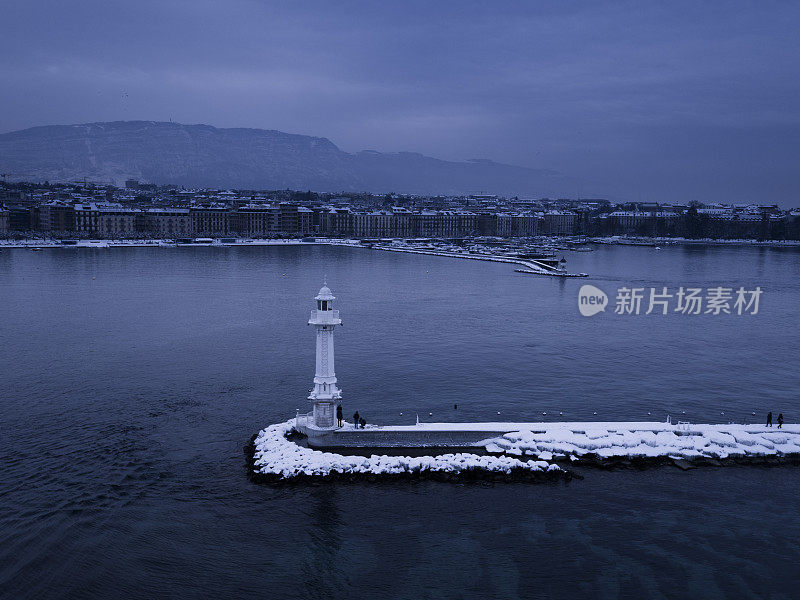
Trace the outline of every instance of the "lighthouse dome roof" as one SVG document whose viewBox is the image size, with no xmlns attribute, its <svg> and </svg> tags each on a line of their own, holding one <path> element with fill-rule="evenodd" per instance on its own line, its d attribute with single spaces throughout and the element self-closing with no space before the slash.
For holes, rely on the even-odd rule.
<svg viewBox="0 0 800 600">
<path fill-rule="evenodd" d="M 332 294 L 331 290 L 326 286 L 328 285 L 323 285 L 318 294 L 315 298 L 317 300 L 333 300 L 336 298 Z"/>
</svg>

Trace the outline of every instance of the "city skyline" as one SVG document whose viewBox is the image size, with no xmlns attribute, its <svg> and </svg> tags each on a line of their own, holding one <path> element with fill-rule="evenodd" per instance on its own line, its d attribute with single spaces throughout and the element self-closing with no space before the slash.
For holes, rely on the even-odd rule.
<svg viewBox="0 0 800 600">
<path fill-rule="evenodd" d="M 605 199 L 534 199 L 491 195 L 427 196 L 389 194 L 383 195 L 361 194 L 341 195 L 287 190 L 259 191 L 187 190 L 172 186 L 157 186 L 130 179 L 125 188 L 75 184 L 51 184 L 40 187 L 23 184 L 0 185 L 0 237 L 67 237 L 132 238 L 243 237 L 324 236 L 367 238 L 472 238 L 486 236 L 509 238 L 537 236 L 637 236 L 646 237 L 772 240 L 800 240 L 800 207 L 785 211 L 776 205 L 676 203 L 613 203 Z"/>
</svg>

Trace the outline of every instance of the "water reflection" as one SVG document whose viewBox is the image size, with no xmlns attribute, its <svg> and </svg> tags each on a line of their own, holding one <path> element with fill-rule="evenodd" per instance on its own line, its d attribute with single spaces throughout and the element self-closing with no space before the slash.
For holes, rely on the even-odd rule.
<svg viewBox="0 0 800 600">
<path fill-rule="evenodd" d="M 312 490 L 307 499 L 309 509 L 306 514 L 308 521 L 305 526 L 308 536 L 307 546 L 301 550 L 305 558 L 299 568 L 302 584 L 305 590 L 305 597 L 315 599 L 325 599 L 334 597 L 336 592 L 346 587 L 349 583 L 341 568 L 343 563 L 341 555 L 343 525 L 337 503 L 337 491 L 335 485 L 324 485 Z M 359 523 L 353 523 L 349 526 L 357 530 Z"/>
</svg>

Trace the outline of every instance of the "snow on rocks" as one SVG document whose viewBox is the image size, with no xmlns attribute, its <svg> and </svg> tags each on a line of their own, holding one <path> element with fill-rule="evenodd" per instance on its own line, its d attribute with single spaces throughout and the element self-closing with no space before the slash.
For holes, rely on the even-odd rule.
<svg viewBox="0 0 800 600">
<path fill-rule="evenodd" d="M 447 480 L 457 478 L 546 479 L 569 478 L 576 475 L 559 467 L 558 462 L 607 468 L 671 463 L 683 469 L 702 464 L 719 464 L 726 459 L 736 462 L 800 464 L 800 425 L 786 425 L 781 430 L 757 425 L 703 425 L 638 422 L 474 423 L 441 423 L 380 427 L 386 432 L 399 432 L 405 435 L 412 431 L 427 433 L 434 431 L 474 432 L 478 441 L 482 431 L 491 436 L 475 443 L 475 448 L 484 448 L 488 455 L 458 452 L 436 456 L 355 456 L 322 451 L 299 445 L 287 437 L 294 431 L 293 420 L 268 426 L 255 436 L 249 450 L 251 475 L 255 480 L 272 482 L 297 480 L 305 478 L 341 478 L 385 476 L 428 477 Z M 496 435 L 507 427 L 508 434 Z"/>
<path fill-rule="evenodd" d="M 257 434 L 253 442 L 253 452 L 252 469 L 254 474 L 272 480 L 287 480 L 304 476 L 354 475 L 359 474 L 390 475 L 432 473 L 456 474 L 480 471 L 509 475 L 513 472 L 564 474 L 559 466 L 540 460 L 522 460 L 506 456 L 482 456 L 466 453 L 458 453 L 435 456 L 422 456 L 418 457 L 375 455 L 369 457 L 344 455 L 316 450 L 299 445 L 286 438 L 293 431 L 294 419 L 286 422 L 268 426 Z"/>
<path fill-rule="evenodd" d="M 480 442 L 489 452 L 533 456 L 546 461 L 552 460 L 554 453 L 567 456 L 574 461 L 585 455 L 593 455 L 599 458 L 647 458 L 666 457 L 684 459 L 702 458 L 721 459 L 732 457 L 754 457 L 800 455 L 800 426 L 788 425 L 782 430 L 752 425 L 685 425 L 681 428 L 670 425 L 653 424 L 655 427 L 643 427 L 639 424 L 613 423 L 557 423 L 535 426 L 535 431 L 522 429 Z"/>
</svg>

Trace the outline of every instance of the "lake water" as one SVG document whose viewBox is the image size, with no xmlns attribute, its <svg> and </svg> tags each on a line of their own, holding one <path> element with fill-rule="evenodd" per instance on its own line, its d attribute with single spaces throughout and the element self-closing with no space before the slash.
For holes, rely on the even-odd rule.
<svg viewBox="0 0 800 600">
<path fill-rule="evenodd" d="M 567 253 L 569 270 L 590 272 L 589 279 L 562 280 L 518 274 L 508 265 L 339 247 L 296 247 L 1 250 L 0 255 L 0 377 L 0 595 L 4 598 L 645 598 L 796 598 L 800 584 L 800 471 L 797 467 L 583 472 L 586 479 L 554 484 L 349 483 L 267 487 L 247 481 L 242 448 L 256 430 L 305 410 L 314 370 L 314 330 L 305 324 L 324 275 L 337 298 L 345 326 L 336 332 L 336 366 L 347 415 L 356 409 L 372 423 L 412 423 L 417 412 L 422 420 L 623 420 L 761 421 L 768 410 L 798 422 L 800 251 L 757 248 L 601 247 L 593 253 Z M 612 309 L 587 319 L 577 312 L 577 288 L 588 282 L 615 296 L 618 287 L 720 286 L 764 289 L 758 315 L 615 315 Z"/>
</svg>

